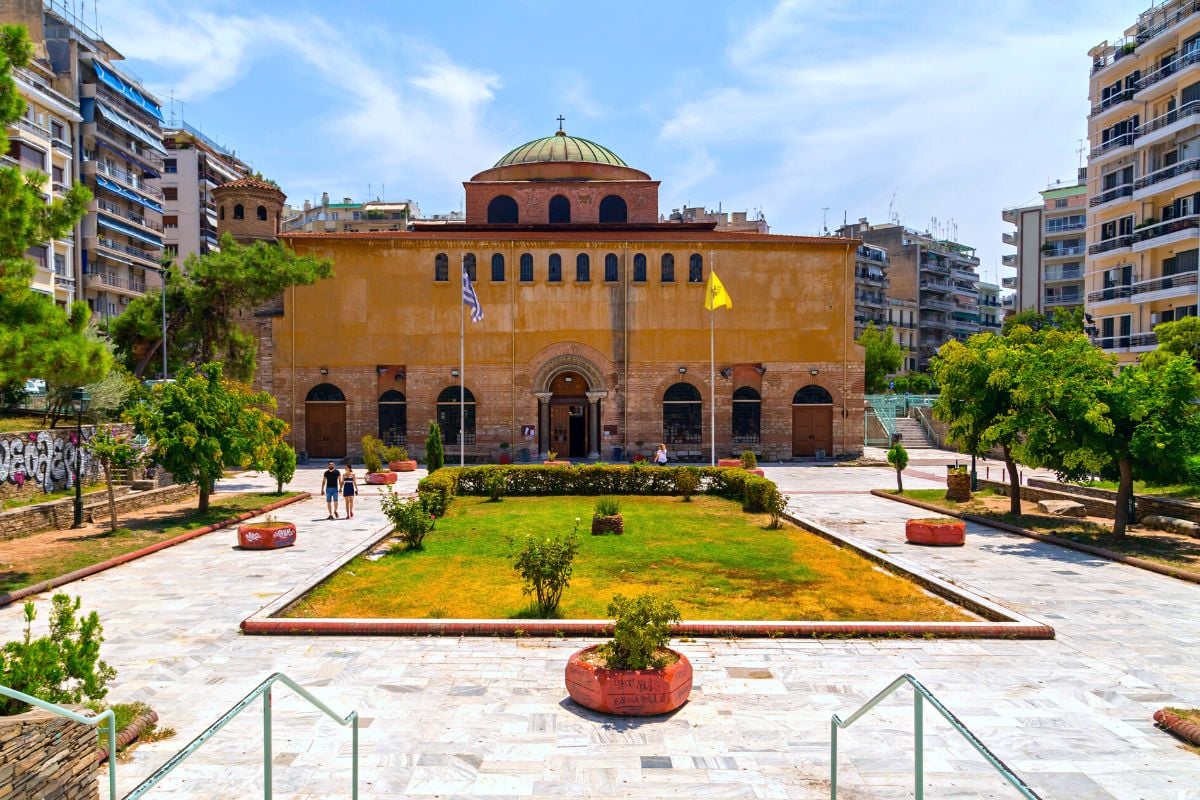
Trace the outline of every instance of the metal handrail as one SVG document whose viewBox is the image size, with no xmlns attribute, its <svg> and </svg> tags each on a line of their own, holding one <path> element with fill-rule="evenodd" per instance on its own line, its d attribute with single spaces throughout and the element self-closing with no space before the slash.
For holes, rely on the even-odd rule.
<svg viewBox="0 0 1200 800">
<path fill-rule="evenodd" d="M 115 720 L 115 714 L 111 708 L 93 716 L 85 716 L 2 685 L 0 685 L 0 695 L 20 701 L 84 725 L 96 726 L 103 721 L 107 722 L 108 740 L 108 779 L 110 800 L 116 800 L 116 758 L 117 744 Z"/>
<path fill-rule="evenodd" d="M 963 736 L 984 758 L 995 770 L 1027 800 L 1041 800 L 1040 796 L 1000 759 L 927 689 L 911 675 L 906 673 L 896 679 L 844 721 L 835 713 L 831 718 L 831 800 L 837 800 L 837 736 L 839 728 L 847 728 L 906 683 L 912 686 L 914 691 L 914 735 L 915 749 L 914 772 L 915 798 L 920 800 L 924 799 L 923 700 L 927 700 L 959 734 Z"/>
<path fill-rule="evenodd" d="M 352 729 L 352 799 L 358 800 L 358 711 L 352 711 L 343 718 L 283 673 L 272 674 L 238 702 L 176 754 L 125 796 L 122 800 L 137 800 L 143 796 L 260 696 L 263 698 L 263 736 L 264 800 L 271 800 L 273 771 L 272 766 L 272 686 L 276 683 L 282 683 L 305 699 L 331 719 L 343 726 L 350 725 Z"/>
</svg>

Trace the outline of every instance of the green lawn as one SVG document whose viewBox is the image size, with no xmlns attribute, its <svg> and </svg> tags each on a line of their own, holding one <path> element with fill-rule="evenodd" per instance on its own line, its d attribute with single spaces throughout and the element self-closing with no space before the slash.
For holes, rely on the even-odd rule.
<svg viewBox="0 0 1200 800">
<path fill-rule="evenodd" d="M 646 591 L 674 599 L 685 619 L 802 620 L 959 621 L 973 619 L 965 612 L 819 537 L 789 525 L 781 530 L 768 530 L 769 516 L 744 514 L 736 503 L 705 495 L 688 504 L 675 497 L 620 497 L 625 535 L 591 536 L 590 519 L 595 497 L 508 498 L 498 504 L 474 497 L 458 497 L 420 551 L 401 551 L 372 562 L 359 556 L 287 612 L 298 617 L 446 618 L 515 618 L 533 616 L 510 557 L 526 534 L 543 535 L 569 532 L 576 517 L 580 519 L 580 549 L 571 583 L 558 610 L 561 618 L 603 618 L 614 593 L 630 595 Z"/>
<path fill-rule="evenodd" d="M 287 492 L 281 495 L 270 493 L 250 493 L 215 497 L 207 512 L 202 513 L 194 509 L 182 510 L 156 520 L 132 522 L 112 532 L 58 538 L 50 542 L 51 535 L 47 533 L 0 543 L 0 592 L 8 592 L 124 554 L 206 525 L 226 520 L 247 511 L 258 509 L 297 493 Z M 99 515 L 98 519 L 107 519 L 106 515 Z"/>
</svg>

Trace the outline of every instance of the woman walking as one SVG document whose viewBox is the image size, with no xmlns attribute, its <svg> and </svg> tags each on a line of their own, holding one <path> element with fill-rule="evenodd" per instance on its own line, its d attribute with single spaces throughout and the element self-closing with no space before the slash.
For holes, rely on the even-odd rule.
<svg viewBox="0 0 1200 800">
<path fill-rule="evenodd" d="M 661 443 L 655 454 L 654 459 L 655 464 L 662 466 L 666 466 L 668 459 L 667 447 L 665 443 Z"/>
<path fill-rule="evenodd" d="M 357 484 L 356 477 L 351 464 L 347 463 L 342 478 L 342 492 L 347 512 L 347 518 L 354 518 L 354 499 L 357 494 Z"/>
</svg>

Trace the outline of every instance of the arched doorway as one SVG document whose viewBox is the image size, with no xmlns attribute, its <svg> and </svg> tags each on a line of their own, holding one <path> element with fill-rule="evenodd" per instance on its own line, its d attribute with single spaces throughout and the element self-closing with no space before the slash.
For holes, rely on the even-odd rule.
<svg viewBox="0 0 1200 800">
<path fill-rule="evenodd" d="M 402 446 L 407 444 L 406 433 L 407 429 L 406 398 L 404 394 L 393 388 L 384 392 L 380 397 L 378 403 L 378 427 L 380 440 L 390 446 Z"/>
<path fill-rule="evenodd" d="M 305 397 L 305 448 L 310 458 L 341 458 L 347 455 L 346 442 L 346 405 L 344 393 L 335 385 L 328 383 L 321 383 L 311 389 Z"/>
<path fill-rule="evenodd" d="M 596 444 L 589 440 L 591 410 L 587 394 L 591 386 L 579 372 L 563 371 L 554 376 L 549 385 L 550 401 L 549 439 L 542 445 L 546 451 L 554 451 L 562 458 L 586 458 L 597 449 Z"/>
<path fill-rule="evenodd" d="M 819 454 L 828 455 L 832 452 L 833 432 L 833 399 L 829 392 L 822 387 L 811 384 L 798 390 L 793 397 L 792 430 L 793 445 L 792 449 L 793 457 L 811 457 Z"/>
</svg>

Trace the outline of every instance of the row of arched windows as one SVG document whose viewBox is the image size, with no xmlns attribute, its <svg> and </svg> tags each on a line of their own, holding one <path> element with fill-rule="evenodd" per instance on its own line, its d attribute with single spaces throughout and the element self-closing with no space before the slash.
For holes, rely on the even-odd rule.
<svg viewBox="0 0 1200 800">
<path fill-rule="evenodd" d="M 233 206 L 233 219 L 237 220 L 241 220 L 245 219 L 245 209 L 243 204 L 239 203 Z M 256 216 L 259 221 L 268 221 L 268 213 L 267 208 L 263 205 L 258 205 L 256 211 Z M 225 220 L 225 205 L 219 206 L 219 218 Z"/>
<path fill-rule="evenodd" d="M 519 224 L 521 220 L 520 208 L 516 200 L 508 195 L 498 195 L 489 202 L 487 209 L 487 223 L 492 224 Z M 626 201 L 618 195 L 608 195 L 601 200 L 599 207 L 599 223 L 610 224 L 624 223 L 628 221 L 628 210 Z M 547 207 L 547 222 L 551 224 L 563 224 L 571 222 L 571 201 L 563 195 L 555 195 L 550 200 Z"/>
<path fill-rule="evenodd" d="M 702 283 L 704 279 L 703 256 L 697 252 L 689 255 L 687 282 L 692 283 Z M 575 258 L 575 282 L 591 282 L 591 260 L 588 253 L 579 253 Z M 615 253 L 607 253 L 604 258 L 604 282 L 616 282 L 620 281 L 619 260 Z M 660 259 L 660 283 L 671 283 L 675 281 L 675 256 L 666 252 Z M 547 281 L 552 282 L 563 282 L 563 270 L 562 255 L 555 253 L 549 256 L 547 266 Z M 502 282 L 506 280 L 505 259 L 503 253 L 494 253 L 490 258 L 491 282 Z M 531 283 L 534 279 L 534 263 L 532 254 L 524 253 L 519 257 L 519 281 Z M 449 257 L 445 252 L 435 255 L 435 282 L 449 282 Z M 636 253 L 633 259 L 633 283 L 647 282 L 647 259 L 644 253 Z M 472 282 L 478 280 L 476 255 L 472 253 L 463 255 L 463 265 Z"/>
</svg>

